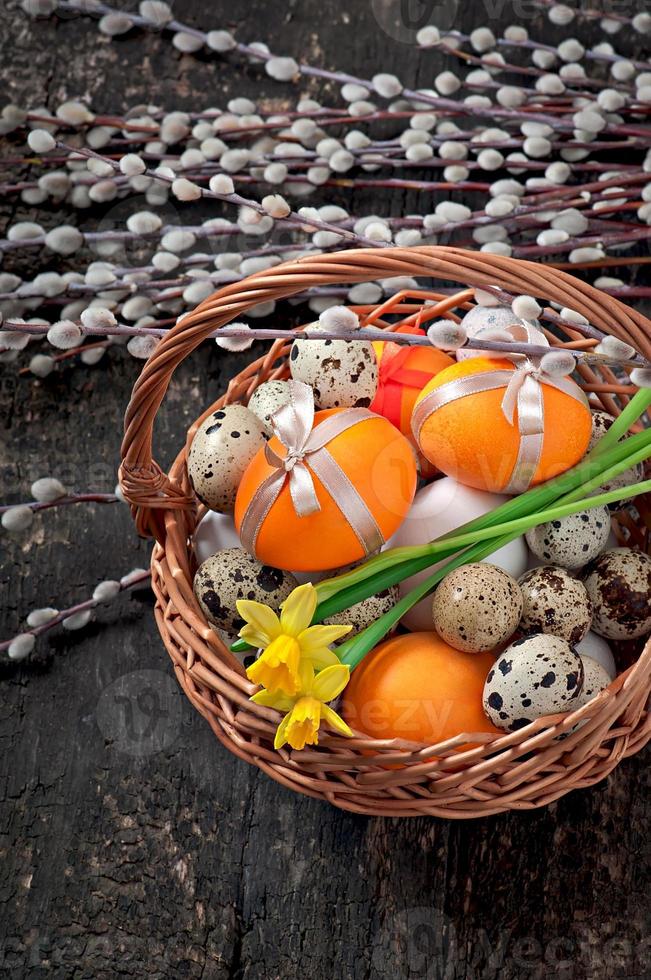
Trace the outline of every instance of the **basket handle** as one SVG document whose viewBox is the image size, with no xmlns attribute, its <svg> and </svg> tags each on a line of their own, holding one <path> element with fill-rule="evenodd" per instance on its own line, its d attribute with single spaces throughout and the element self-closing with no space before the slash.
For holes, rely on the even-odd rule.
<svg viewBox="0 0 651 980">
<path fill-rule="evenodd" d="M 126 413 L 119 477 L 124 496 L 131 505 L 138 533 L 164 541 L 166 511 L 194 509 L 195 499 L 183 486 L 170 479 L 152 457 L 153 424 L 176 366 L 213 332 L 262 302 L 289 297 L 313 286 L 341 283 L 354 283 L 400 276 L 422 276 L 474 286 L 496 285 L 511 293 L 548 297 L 587 316 L 592 324 L 633 344 L 646 356 L 651 358 L 651 326 L 645 317 L 608 295 L 562 271 L 543 264 L 447 246 L 424 246 L 358 249 L 311 256 L 278 265 L 221 288 L 180 321 L 161 340 L 136 381 Z"/>
</svg>

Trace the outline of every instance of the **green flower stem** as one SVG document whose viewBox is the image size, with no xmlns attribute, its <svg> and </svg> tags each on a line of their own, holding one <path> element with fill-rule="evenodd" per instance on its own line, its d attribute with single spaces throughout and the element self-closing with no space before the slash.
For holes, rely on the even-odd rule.
<svg viewBox="0 0 651 980">
<path fill-rule="evenodd" d="M 611 449 L 628 431 L 632 424 L 634 424 L 651 405 L 651 389 L 643 388 L 638 390 L 615 420 L 608 431 L 598 442 L 588 456 L 592 457 L 601 456 L 605 452 Z"/>
</svg>

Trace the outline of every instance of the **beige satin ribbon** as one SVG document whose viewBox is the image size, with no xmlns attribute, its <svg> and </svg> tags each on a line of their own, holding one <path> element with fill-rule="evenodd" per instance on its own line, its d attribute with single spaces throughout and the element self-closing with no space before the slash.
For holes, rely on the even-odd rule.
<svg viewBox="0 0 651 980">
<path fill-rule="evenodd" d="M 506 388 L 501 404 L 502 412 L 509 423 L 513 425 L 516 412 L 520 439 L 516 461 L 504 492 L 514 494 L 528 489 L 540 463 L 544 434 L 544 408 L 542 384 L 554 387 L 590 408 L 585 393 L 568 378 L 553 376 L 544 371 L 540 363 L 542 357 L 514 353 L 482 352 L 493 358 L 506 358 L 514 363 L 515 371 L 499 370 L 477 373 L 448 382 L 433 390 L 418 403 L 412 415 L 412 431 L 418 442 L 423 424 L 438 409 L 468 395 L 502 388 Z M 549 347 L 546 336 L 531 324 L 523 323 L 506 328 L 516 342 L 523 341 Z"/>
<path fill-rule="evenodd" d="M 384 544 L 384 537 L 372 513 L 348 477 L 326 448 L 327 444 L 338 435 L 360 422 L 377 417 L 372 413 L 362 408 L 349 408 L 328 417 L 314 427 L 314 403 L 312 387 L 290 379 L 290 401 L 275 412 L 270 419 L 274 434 L 286 450 L 285 456 L 278 455 L 267 443 L 265 447 L 266 460 L 276 469 L 263 482 L 246 509 L 240 528 L 240 538 L 245 549 L 255 556 L 258 536 L 266 518 L 287 480 L 296 514 L 301 518 L 320 511 L 312 474 L 316 476 L 335 502 L 361 544 L 366 555 L 376 551 Z"/>
</svg>

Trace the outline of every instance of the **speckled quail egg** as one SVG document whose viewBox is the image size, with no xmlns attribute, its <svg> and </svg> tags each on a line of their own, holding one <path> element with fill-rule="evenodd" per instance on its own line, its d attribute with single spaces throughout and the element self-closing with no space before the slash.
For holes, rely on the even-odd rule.
<svg viewBox="0 0 651 980">
<path fill-rule="evenodd" d="M 609 510 L 605 507 L 597 507 L 560 519 L 556 519 L 530 529 L 525 536 L 529 548 L 540 559 L 568 569 L 577 569 L 583 567 L 601 551 L 606 544 L 611 528 Z"/>
<path fill-rule="evenodd" d="M 292 573 L 264 565 L 240 548 L 227 548 L 216 553 L 201 564 L 195 575 L 193 586 L 195 594 L 208 621 L 214 626 L 234 635 L 245 624 L 237 612 L 236 603 L 238 599 L 249 599 L 264 603 L 276 610 L 298 584 Z"/>
<path fill-rule="evenodd" d="M 602 690 L 609 686 L 611 682 L 611 678 L 608 672 L 602 664 L 587 656 L 582 656 L 581 659 L 583 664 L 584 676 L 584 680 L 582 688 L 572 708 L 577 709 L 590 701 Z"/>
<path fill-rule="evenodd" d="M 244 406 L 233 404 L 212 413 L 198 428 L 189 451 L 187 462 L 188 477 L 198 498 L 211 509 L 222 512 L 232 511 L 237 491 L 243 473 L 257 452 L 265 443 L 267 436 L 263 424 L 254 413 Z"/>
<path fill-rule="evenodd" d="M 262 384 L 254 391 L 249 400 L 248 407 L 261 421 L 268 435 L 272 435 L 273 431 L 270 420 L 270 416 L 281 407 L 290 401 L 290 389 L 288 380 L 272 380 Z"/>
<path fill-rule="evenodd" d="M 347 636 L 351 637 L 359 633 L 385 613 L 395 606 L 399 598 L 399 591 L 397 586 L 392 586 L 355 604 L 347 609 L 324 619 L 324 624 L 335 625 L 352 625 L 353 629 Z"/>
<path fill-rule="evenodd" d="M 443 579 L 435 591 L 432 601 L 432 613 L 434 628 L 441 638 L 456 649 L 466 652 L 482 652 L 491 650 L 511 637 L 518 625 L 522 611 L 522 596 L 517 582 L 501 568 L 487 563 L 472 563 L 454 570 Z"/>
<path fill-rule="evenodd" d="M 544 565 L 526 572 L 518 581 L 523 599 L 523 610 L 520 625 L 521 631 L 527 634 L 545 633 L 564 638 L 572 647 L 584 638 L 590 627 L 592 619 L 592 605 L 585 588 L 581 582 L 570 575 L 565 569 L 551 565 Z"/>
<path fill-rule="evenodd" d="M 314 339 L 295 341 L 291 348 L 289 364 L 292 377 L 313 387 L 316 405 L 322 409 L 342 407 L 369 407 L 376 393 L 378 380 L 378 364 L 371 342 Z"/>
<path fill-rule="evenodd" d="M 643 636 L 651 631 L 651 558 L 646 554 L 626 548 L 616 548 L 601 554 L 585 568 L 582 578 L 593 605 L 593 631 L 610 639 L 631 639 Z"/>
<path fill-rule="evenodd" d="M 488 673 L 483 694 L 483 704 L 486 715 L 497 727 L 512 731 L 521 729 L 536 719 L 544 716 L 574 710 L 583 684 L 583 664 L 580 657 L 563 639 L 545 634 L 538 634 L 514 641 L 502 654 Z"/>
<path fill-rule="evenodd" d="M 605 483 L 592 493 L 595 494 L 635 485 L 643 479 L 643 464 L 637 464 Z M 592 434 L 586 452 L 590 452 L 610 428 L 614 421 L 614 417 L 601 410 L 594 410 L 592 414 Z M 620 507 L 619 502 L 614 502 L 609 505 L 610 509 L 616 509 Z"/>
</svg>

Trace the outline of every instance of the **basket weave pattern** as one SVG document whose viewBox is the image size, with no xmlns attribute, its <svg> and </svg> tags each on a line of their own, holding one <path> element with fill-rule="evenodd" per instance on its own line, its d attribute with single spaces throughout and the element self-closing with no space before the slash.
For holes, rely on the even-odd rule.
<svg viewBox="0 0 651 980">
<path fill-rule="evenodd" d="M 511 293 L 542 297 L 584 314 L 592 325 L 629 343 L 651 359 L 651 323 L 639 313 L 585 283 L 548 266 L 450 247 L 426 246 L 417 248 L 363 249 L 311 257 L 280 265 L 219 290 L 173 328 L 160 344 L 138 379 L 126 415 L 120 479 L 140 533 L 157 538 L 152 558 L 152 583 L 156 598 L 155 618 L 179 681 L 188 697 L 227 749 L 294 790 L 358 813 L 389 816 L 430 815 L 451 818 L 469 818 L 546 805 L 573 789 L 589 786 L 605 778 L 621 759 L 638 751 L 651 737 L 651 717 L 647 704 L 651 690 L 651 642 L 647 643 L 637 662 L 587 705 L 573 713 L 542 718 L 526 729 L 498 736 L 468 733 L 434 746 L 361 737 L 350 740 L 321 731 L 318 746 L 298 752 L 273 749 L 278 713 L 248 701 L 255 689 L 238 662 L 207 623 L 193 594 L 194 561 L 191 536 L 205 509 L 199 505 L 188 482 L 184 460 L 197 427 L 209 413 L 231 402 L 246 402 L 258 384 L 288 375 L 286 360 L 290 344 L 280 340 L 230 382 L 226 394 L 206 410 L 189 431 L 185 446 L 166 475 L 152 458 L 152 428 L 175 367 L 214 330 L 243 315 L 257 303 L 289 297 L 312 286 L 362 282 L 398 276 L 421 277 L 464 284 L 465 289 L 452 297 L 429 291 L 428 315 L 462 315 L 473 295 L 467 287 L 495 285 Z M 579 366 L 582 384 L 610 414 L 618 414 L 633 389 L 621 384 L 607 367 Z M 646 548 L 648 534 L 625 514 L 619 527 L 630 543 Z M 585 350 L 594 344 L 568 327 L 562 341 L 548 332 L 550 343 Z M 411 293 L 399 298 L 392 312 L 413 313 L 422 308 L 422 294 Z M 382 316 L 386 303 L 377 308 L 354 307 L 364 321 L 388 327 Z M 460 752 L 469 735 L 474 747 Z"/>
</svg>

